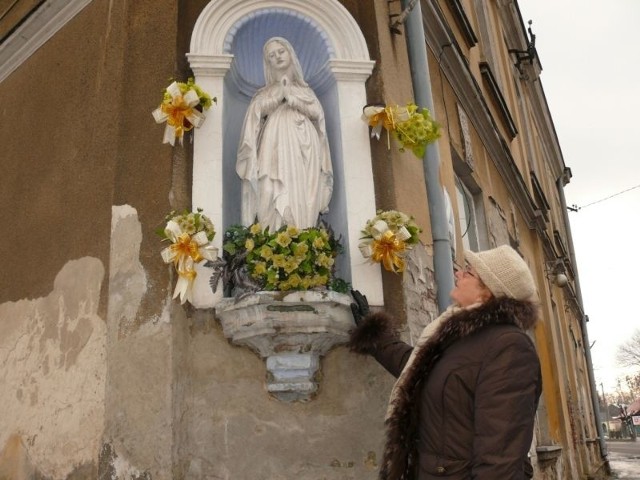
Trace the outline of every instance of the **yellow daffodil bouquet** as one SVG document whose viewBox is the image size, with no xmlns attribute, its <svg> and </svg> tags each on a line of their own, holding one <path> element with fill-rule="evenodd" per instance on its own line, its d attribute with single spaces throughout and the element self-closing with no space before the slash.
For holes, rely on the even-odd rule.
<svg viewBox="0 0 640 480">
<path fill-rule="evenodd" d="M 165 241 L 172 242 L 169 246 L 162 250 L 161 255 L 165 263 L 172 263 L 178 275 L 173 297 L 174 299 L 179 297 L 182 304 L 186 301 L 192 302 L 192 292 L 193 282 L 196 276 L 195 265 L 205 260 L 214 262 L 217 258 L 218 250 L 211 243 L 215 235 L 214 225 L 209 218 L 202 213 L 202 208 L 194 212 L 185 211 L 179 214 L 173 211 L 166 218 L 166 226 L 155 232 Z"/>
<path fill-rule="evenodd" d="M 361 242 L 359 248 L 363 256 L 373 262 L 381 263 L 386 270 L 396 273 L 402 273 L 405 268 L 404 254 L 419 241 L 418 235 L 422 230 L 415 222 L 413 218 L 401 212 L 393 210 L 385 211 L 379 210 L 376 216 L 367 222 L 362 232 Z"/>
<path fill-rule="evenodd" d="M 410 150 L 421 160 L 424 156 L 427 145 L 437 140 L 440 136 L 440 125 L 433 120 L 428 109 L 419 107 L 412 102 L 403 107 L 396 105 L 389 106 L 379 105 L 369 105 L 364 108 L 362 117 L 371 127 L 371 137 L 375 137 L 379 140 L 383 127 L 387 132 L 387 144 L 390 149 L 390 133 L 400 144 L 400 151 Z"/>
<path fill-rule="evenodd" d="M 186 83 L 174 81 L 163 90 L 163 98 L 159 107 L 151 112 L 157 124 L 166 122 L 163 143 L 169 143 L 174 146 L 176 138 L 182 145 L 184 133 L 201 126 L 205 119 L 205 113 L 217 100 L 204 91 L 195 83 L 193 78 L 189 78 Z"/>
<path fill-rule="evenodd" d="M 298 229 L 292 226 L 284 226 L 275 232 L 269 232 L 268 228 L 264 229 L 257 223 L 248 227 L 240 226 L 230 227 L 225 233 L 224 254 L 227 267 L 237 273 L 232 276 L 238 282 L 238 271 L 243 270 L 249 276 L 254 291 L 261 290 L 277 291 L 302 290 L 325 288 L 344 292 L 348 291 L 348 285 L 342 280 L 334 277 L 336 255 L 342 252 L 342 246 L 335 238 L 330 229 L 322 228 Z"/>
</svg>

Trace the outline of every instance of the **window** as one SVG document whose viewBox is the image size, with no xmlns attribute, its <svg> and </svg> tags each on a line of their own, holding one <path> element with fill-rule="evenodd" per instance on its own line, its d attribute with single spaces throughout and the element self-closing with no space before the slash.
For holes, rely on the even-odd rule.
<svg viewBox="0 0 640 480">
<path fill-rule="evenodd" d="M 452 195 L 457 207 L 457 218 L 453 219 L 454 224 L 449 227 L 457 230 L 455 242 L 451 242 L 467 250 L 478 251 L 489 247 L 482 192 L 474 176 L 470 136 L 467 143 L 465 139 L 465 159 L 461 159 L 461 154 L 452 146 L 452 161 L 454 172 L 455 193 Z"/>
<path fill-rule="evenodd" d="M 480 246 L 478 239 L 478 232 L 476 216 L 476 206 L 473 196 L 469 190 L 460 179 L 456 177 L 456 199 L 458 207 L 458 225 L 463 246 L 465 250 L 478 251 Z"/>
</svg>

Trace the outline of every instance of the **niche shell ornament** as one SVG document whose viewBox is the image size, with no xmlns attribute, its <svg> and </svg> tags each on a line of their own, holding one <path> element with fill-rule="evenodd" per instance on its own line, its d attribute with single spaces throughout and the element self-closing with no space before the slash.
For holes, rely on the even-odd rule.
<svg viewBox="0 0 640 480">
<path fill-rule="evenodd" d="M 385 269 L 394 273 L 400 273 L 404 271 L 405 267 L 404 254 L 409 250 L 419 241 L 418 234 L 422 231 L 412 217 L 401 212 L 393 210 L 385 211 L 379 210 L 377 215 L 372 219 L 368 221 L 362 232 L 362 242 L 358 245 L 362 255 L 375 263 L 381 263 Z"/>
<path fill-rule="evenodd" d="M 159 107 L 151 112 L 157 124 L 166 122 L 163 143 L 168 143 L 174 146 L 176 138 L 182 146 L 184 133 L 201 126 L 206 118 L 205 111 L 211 107 L 212 103 L 218 101 L 195 84 L 193 78 L 189 78 L 186 83 L 174 81 L 163 91 L 163 100 Z"/>
<path fill-rule="evenodd" d="M 440 136 L 440 125 L 433 120 L 428 109 L 419 107 L 413 103 L 408 103 L 404 108 L 397 105 L 388 106 L 382 105 L 368 105 L 364 107 L 362 118 L 372 128 L 371 135 L 379 140 L 383 127 L 387 132 L 387 147 L 390 148 L 390 133 L 400 144 L 400 152 L 410 149 L 419 160 L 424 157 L 427 145 L 437 140 Z"/>
<path fill-rule="evenodd" d="M 174 299 L 179 297 L 182 305 L 187 301 L 192 302 L 192 293 L 193 283 L 196 276 L 195 265 L 205 260 L 214 262 L 218 257 L 218 249 L 211 244 L 215 234 L 214 226 L 209 218 L 202 213 L 202 209 L 197 209 L 196 213 L 186 211 L 180 214 L 172 211 L 166 218 L 167 222 L 165 227 L 155 232 L 164 240 L 170 241 L 171 245 L 162 250 L 161 255 L 165 263 L 173 263 L 178 276 L 173 296 Z"/>
</svg>

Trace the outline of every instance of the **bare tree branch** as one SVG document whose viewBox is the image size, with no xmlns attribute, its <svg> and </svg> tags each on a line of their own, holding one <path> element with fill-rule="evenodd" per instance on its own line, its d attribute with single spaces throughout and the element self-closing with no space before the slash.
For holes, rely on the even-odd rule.
<svg viewBox="0 0 640 480">
<path fill-rule="evenodd" d="M 625 382 L 632 399 L 640 398 L 640 373 L 634 373 L 636 374 L 626 375 L 625 378 Z"/>
<path fill-rule="evenodd" d="M 640 329 L 636 329 L 626 342 L 619 346 L 617 350 L 616 357 L 618 364 L 625 367 L 640 367 Z"/>
</svg>

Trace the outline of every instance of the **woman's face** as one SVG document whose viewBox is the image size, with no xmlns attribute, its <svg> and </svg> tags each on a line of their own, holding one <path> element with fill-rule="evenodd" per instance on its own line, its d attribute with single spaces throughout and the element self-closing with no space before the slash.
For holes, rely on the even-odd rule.
<svg viewBox="0 0 640 480">
<path fill-rule="evenodd" d="M 266 50 L 267 59 L 269 64 L 274 70 L 278 70 L 283 71 L 289 68 L 291 64 L 291 56 L 287 48 L 283 45 L 277 41 L 273 41 L 267 45 Z"/>
<path fill-rule="evenodd" d="M 466 267 L 455 272 L 455 286 L 450 295 L 451 299 L 457 304 L 462 307 L 466 307 L 478 303 L 483 303 L 490 299 L 492 295 L 489 289 L 483 284 L 475 270 L 469 264 Z"/>
</svg>

